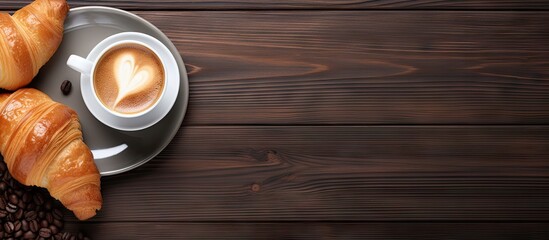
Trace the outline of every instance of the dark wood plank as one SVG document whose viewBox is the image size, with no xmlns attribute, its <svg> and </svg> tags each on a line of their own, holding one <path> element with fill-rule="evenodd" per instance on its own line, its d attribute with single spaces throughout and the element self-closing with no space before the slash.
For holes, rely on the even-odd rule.
<svg viewBox="0 0 549 240">
<path fill-rule="evenodd" d="M 228 124 L 518 124 L 545 124 L 549 122 L 549 43 L 549 15 L 541 12 L 423 12 L 293 11 L 286 12 L 137 12 L 165 32 L 176 44 L 188 66 L 191 84 L 190 108 L 185 125 Z"/>
<path fill-rule="evenodd" d="M 142 167 L 120 175 L 103 178 L 104 207 L 94 221 L 325 221 L 549 221 L 549 127 L 183 127 L 170 146 L 157 157 Z"/>
<path fill-rule="evenodd" d="M 438 240 L 443 239 L 460 239 L 464 240 L 491 239 L 503 240 L 508 239 L 547 239 L 549 235 L 547 223 L 164 223 L 160 222 L 140 223 L 71 223 L 66 227 L 73 232 L 83 231 L 93 239 L 188 239 L 252 239 L 256 240 L 267 239 L 291 239 L 296 240 L 315 239 L 385 239 L 389 240 L 406 239 Z"/>
<path fill-rule="evenodd" d="M 350 11 L 227 12 L 213 11 L 185 12 L 136 12 L 156 25 L 174 41 L 186 62 L 190 73 L 191 95 L 186 125 L 244 124 L 294 125 L 302 124 L 547 124 L 549 120 L 549 60 L 549 15 L 542 12 L 446 12 L 400 11 L 376 12 Z"/>
<path fill-rule="evenodd" d="M 70 5 L 74 7 L 94 5 L 108 6 L 126 9 L 140 9 L 157 10 L 161 9 L 172 10 L 206 10 L 253 9 L 257 10 L 268 9 L 374 9 L 431 9 L 435 10 L 446 9 L 467 9 L 486 10 L 497 9 L 518 10 L 522 9 L 545 10 L 549 9 L 549 2 L 542 0 L 529 0 L 525 1 L 511 0 L 444 0 L 440 1 L 424 0 L 400 0 L 402 1 L 388 0 L 373 1 L 361 0 L 331 1 L 329 0 L 289 0 L 267 1 L 241 0 L 211 0 L 203 1 L 181 0 L 148 1 L 146 0 L 121 0 L 117 1 L 103 0 L 79 0 L 75 1 L 69 0 Z M 30 0 L 0 0 L 0 9 L 16 9 L 21 7 L 30 2 Z"/>
</svg>

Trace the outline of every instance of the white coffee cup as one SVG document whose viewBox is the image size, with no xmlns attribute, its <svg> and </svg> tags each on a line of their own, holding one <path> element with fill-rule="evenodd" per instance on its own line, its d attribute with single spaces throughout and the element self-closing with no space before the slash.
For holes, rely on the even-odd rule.
<svg viewBox="0 0 549 240">
<path fill-rule="evenodd" d="M 67 61 L 67 65 L 71 68 L 81 73 L 81 91 L 84 102 L 91 113 L 101 122 L 106 125 L 115 129 L 126 131 L 138 131 L 149 127 L 157 123 L 168 114 L 175 102 L 178 95 L 180 80 L 178 65 L 174 57 L 167 47 L 158 40 L 146 34 L 135 32 L 125 32 L 113 35 L 103 40 L 94 47 L 86 58 L 75 55 L 71 55 Z M 94 88 L 94 74 L 99 61 L 103 55 L 113 48 L 126 44 L 137 44 L 145 47 L 154 52 L 159 59 L 164 69 L 164 88 L 160 96 L 152 106 L 145 110 L 137 113 L 127 114 L 114 111 L 106 107 L 98 97 Z"/>
</svg>

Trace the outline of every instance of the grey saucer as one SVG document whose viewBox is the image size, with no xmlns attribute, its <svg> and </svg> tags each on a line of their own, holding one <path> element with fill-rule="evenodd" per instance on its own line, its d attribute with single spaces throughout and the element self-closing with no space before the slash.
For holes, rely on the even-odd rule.
<svg viewBox="0 0 549 240">
<path fill-rule="evenodd" d="M 178 51 L 171 41 L 158 29 L 153 25 L 145 20 L 131 13 L 118 9 L 103 7 L 83 7 L 71 9 L 67 17 L 63 41 L 55 54 L 51 59 L 41 70 L 30 86 L 38 89 L 46 93 L 54 100 L 65 104 L 76 110 L 79 116 L 82 127 L 85 143 L 93 150 L 107 149 L 125 144 L 128 146 L 121 152 L 113 156 L 95 160 L 101 175 L 111 175 L 121 173 L 140 166 L 156 156 L 167 146 L 176 134 L 183 120 L 187 106 L 189 93 L 188 80 L 185 66 Z M 180 89 L 176 102 L 166 117 L 158 123 L 151 127 L 144 130 L 132 132 L 119 131 L 106 126 L 93 117 L 85 105 L 80 92 L 80 74 L 67 66 L 66 61 L 71 54 L 86 56 L 97 43 L 109 36 L 117 33 L 130 31 L 145 33 L 156 38 L 166 45 L 173 54 L 179 67 L 180 73 Z M 66 96 L 61 93 L 60 86 L 65 79 L 72 82 L 72 91 Z"/>
</svg>

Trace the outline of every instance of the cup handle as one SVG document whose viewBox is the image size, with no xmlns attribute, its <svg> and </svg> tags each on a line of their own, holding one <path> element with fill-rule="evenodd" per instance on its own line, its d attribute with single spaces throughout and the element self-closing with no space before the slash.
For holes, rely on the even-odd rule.
<svg viewBox="0 0 549 240">
<path fill-rule="evenodd" d="M 92 71 L 93 63 L 90 61 L 86 59 L 76 55 L 72 55 L 68 58 L 67 63 L 67 65 L 74 70 L 75 70 L 85 75 L 90 76 Z"/>
</svg>

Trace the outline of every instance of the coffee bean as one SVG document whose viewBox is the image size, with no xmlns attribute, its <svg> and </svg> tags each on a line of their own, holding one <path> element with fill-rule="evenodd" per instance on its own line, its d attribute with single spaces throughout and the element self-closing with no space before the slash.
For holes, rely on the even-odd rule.
<svg viewBox="0 0 549 240">
<path fill-rule="evenodd" d="M 26 209 L 29 210 L 33 211 L 36 210 L 36 205 L 32 202 L 31 202 L 27 205 Z"/>
<path fill-rule="evenodd" d="M 49 228 L 51 230 L 52 234 L 57 234 L 59 232 L 59 228 L 58 228 L 54 225 L 50 225 Z"/>
<path fill-rule="evenodd" d="M 14 231 L 17 231 L 21 229 L 22 223 L 20 221 L 16 221 L 12 224 L 14 224 Z"/>
<path fill-rule="evenodd" d="M 54 218 L 53 217 L 52 213 L 48 212 L 49 213 L 46 213 L 45 219 L 50 223 L 52 223 Z"/>
<path fill-rule="evenodd" d="M 58 209 L 54 209 L 52 212 L 55 219 L 60 220 L 64 219 L 63 218 L 63 213 Z"/>
<path fill-rule="evenodd" d="M 26 232 L 27 231 L 29 231 L 30 230 L 29 225 L 27 220 L 22 220 L 21 223 L 21 229 Z"/>
<path fill-rule="evenodd" d="M 26 239 L 34 239 L 36 238 L 36 234 L 30 231 L 28 231 L 24 233 L 23 238 Z"/>
<path fill-rule="evenodd" d="M 17 205 L 19 203 L 19 199 L 17 195 L 15 194 L 10 194 L 9 197 L 9 202 L 15 205 Z"/>
<path fill-rule="evenodd" d="M 40 221 L 40 226 L 43 228 L 47 228 L 49 226 L 49 222 L 46 220 L 44 219 Z"/>
<path fill-rule="evenodd" d="M 66 81 L 63 81 L 60 88 L 61 90 L 64 95 L 68 95 L 70 92 L 72 87 L 72 83 L 68 80 L 64 80 Z"/>
<path fill-rule="evenodd" d="M 48 211 L 50 211 L 52 208 L 52 202 L 51 201 L 47 201 L 44 205 L 45 209 Z"/>
<path fill-rule="evenodd" d="M 62 233 L 58 233 L 54 235 L 53 238 L 55 240 L 62 240 Z"/>
<path fill-rule="evenodd" d="M 64 225 L 62 221 L 57 219 L 54 219 L 53 224 L 59 228 L 63 228 L 63 224 Z"/>
<path fill-rule="evenodd" d="M 52 233 L 50 229 L 48 228 L 41 228 L 39 231 L 39 236 L 44 238 L 48 238 L 51 237 Z"/>
<path fill-rule="evenodd" d="M 30 212 L 26 212 L 25 215 L 25 219 L 28 221 L 33 220 L 37 218 L 37 213 L 34 211 L 28 211 Z"/>
<path fill-rule="evenodd" d="M 17 205 L 20 209 L 26 209 L 26 203 L 22 202 L 24 201 L 19 201 Z"/>
<path fill-rule="evenodd" d="M 17 219 L 14 214 L 9 214 L 6 218 L 7 220 L 13 222 L 17 220 Z"/>
<path fill-rule="evenodd" d="M 25 192 L 22 197 L 22 201 L 25 203 L 29 203 L 32 198 L 32 196 L 30 192 Z"/>
<path fill-rule="evenodd" d="M 24 193 L 25 192 L 21 189 L 15 189 L 14 192 L 18 197 L 22 197 L 22 196 Z M 20 188 L 21 187 L 20 184 L 16 184 L 19 185 L 16 187 Z"/>
<path fill-rule="evenodd" d="M 21 209 L 18 209 L 16 213 L 14 215 L 15 219 L 19 220 L 23 218 L 24 211 L 23 210 L 23 209 L 19 208 Z"/>
<path fill-rule="evenodd" d="M 6 209 L 6 200 L 5 202 L 4 198 L 0 198 L 0 209 Z"/>
<path fill-rule="evenodd" d="M 36 231 L 37 233 L 39 229 L 39 225 L 37 221 L 38 220 L 31 220 L 33 221 L 29 221 L 29 228 L 31 231 L 36 233 Z"/>
<path fill-rule="evenodd" d="M 68 232 L 66 232 L 62 234 L 62 240 L 69 240 L 72 236 L 72 234 Z"/>
<path fill-rule="evenodd" d="M 6 207 L 6 210 L 10 213 L 14 213 L 18 210 L 18 206 L 11 203 L 8 203 Z"/>
<path fill-rule="evenodd" d="M 44 198 L 42 194 L 37 194 L 33 196 L 33 200 L 35 204 L 39 206 L 43 204 L 44 204 Z"/>
<path fill-rule="evenodd" d="M 0 159 L 0 239 L 42 239 L 89 240 L 82 232 L 76 235 L 63 231 L 64 223 L 63 219 L 64 215 L 60 209 L 61 207 L 51 196 L 45 189 L 25 186 L 13 179 L 4 162 Z"/>
<path fill-rule="evenodd" d="M 7 222 L 5 223 L 4 224 L 4 229 L 6 233 L 11 234 L 13 231 L 14 233 L 15 227 L 13 222 Z"/>
<path fill-rule="evenodd" d="M 9 183 L 8 181 L 8 186 L 9 184 L 12 188 L 12 193 L 13 191 L 13 189 L 20 187 L 18 182 L 15 181 L 11 176 L 12 175 L 7 175 L 5 176 L 9 176 L 8 179 Z"/>
<path fill-rule="evenodd" d="M 21 230 L 19 230 L 15 232 L 14 237 L 18 239 L 23 235 L 23 231 Z"/>
</svg>

